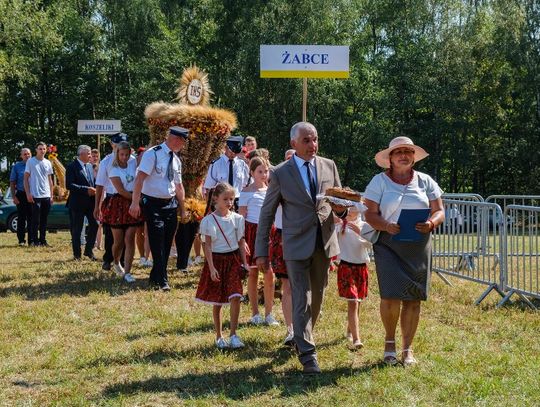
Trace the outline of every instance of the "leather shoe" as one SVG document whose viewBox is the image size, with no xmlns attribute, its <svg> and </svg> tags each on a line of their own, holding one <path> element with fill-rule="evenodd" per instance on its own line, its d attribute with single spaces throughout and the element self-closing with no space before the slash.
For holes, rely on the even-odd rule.
<svg viewBox="0 0 540 407">
<path fill-rule="evenodd" d="M 321 370 L 318 364 L 316 359 L 311 359 L 303 364 L 303 374 L 306 375 L 311 375 L 320 374 Z"/>
<path fill-rule="evenodd" d="M 103 262 L 102 266 L 102 270 L 109 271 L 111 270 L 111 263 L 107 262 Z"/>
<path fill-rule="evenodd" d="M 98 261 L 98 260 L 94 255 L 93 253 L 88 253 L 90 254 L 84 254 L 85 258 L 86 257 L 91 261 Z"/>
</svg>

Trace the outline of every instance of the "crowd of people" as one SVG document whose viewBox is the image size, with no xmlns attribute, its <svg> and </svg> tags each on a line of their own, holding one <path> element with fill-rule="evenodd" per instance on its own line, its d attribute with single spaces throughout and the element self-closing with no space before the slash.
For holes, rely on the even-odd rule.
<svg viewBox="0 0 540 407">
<path fill-rule="evenodd" d="M 362 348 L 358 318 L 359 304 L 368 294 L 368 276 L 369 250 L 373 249 L 380 295 L 380 313 L 385 332 L 383 361 L 389 365 L 399 364 L 395 339 L 397 323 L 401 326 L 402 363 L 407 366 L 417 364 L 412 347 L 419 319 L 421 302 L 427 299 L 429 290 L 431 231 L 444 221 L 441 189 L 430 176 L 413 169 L 414 164 L 429 155 L 405 136 L 394 138 L 388 147 L 377 154 L 374 161 L 385 170 L 374 176 L 363 194 L 364 206 L 351 206 L 320 198 L 328 188 L 342 187 L 335 162 L 318 155 L 318 133 L 311 123 L 301 122 L 292 126 L 290 133 L 291 149 L 286 151 L 280 164 L 272 166 L 267 149 L 258 148 L 254 137 L 229 136 L 222 155 L 212 162 L 200 190 L 207 203 L 207 211 L 200 223 L 186 222 L 185 194 L 182 182 L 182 163 L 179 153 L 189 138 L 189 130 L 171 126 L 163 143 L 146 149 L 133 150 L 126 134 L 118 133 L 109 139 L 113 151 L 99 162 L 99 152 L 85 145 L 78 146 L 76 159 L 66 167 L 66 185 L 70 192 L 67 204 L 70 216 L 73 257 L 77 261 L 83 256 L 97 262 L 94 251 L 102 232 L 104 236 L 103 270 L 112 270 L 130 284 L 136 280 L 131 273 L 136 246 L 139 250 L 141 265 L 150 266 L 149 287 L 166 292 L 170 290 L 167 267 L 172 245 L 176 246 L 177 268 L 182 274 L 188 271 L 192 246 L 197 254 L 191 264 L 202 263 L 201 244 L 204 252 L 204 262 L 195 296 L 196 301 L 211 305 L 216 338 L 215 343 L 219 349 L 245 347 L 237 331 L 246 279 L 252 325 L 280 326 L 274 312 L 275 278 L 280 280 L 282 309 L 286 330 L 284 345 L 295 347 L 305 374 L 320 374 L 313 331 L 320 314 L 331 262 L 337 259 L 338 295 L 348 301 L 346 334 L 353 349 Z M 12 169 L 11 188 L 19 216 L 17 236 L 21 245 L 25 245 L 25 228 L 29 245 L 46 245 L 47 214 L 52 202 L 52 164 L 45 158 L 46 144 L 37 143 L 35 158 L 27 147 L 21 150 L 21 160 Z M 427 220 L 416 223 L 415 228 L 422 236 L 419 240 L 406 242 L 394 239 L 400 232 L 399 217 L 402 209 L 430 209 Z M 222 308 L 230 305 L 229 339 L 224 338 L 222 326 Z M 263 315 L 259 308 L 259 278 L 263 275 Z"/>
</svg>

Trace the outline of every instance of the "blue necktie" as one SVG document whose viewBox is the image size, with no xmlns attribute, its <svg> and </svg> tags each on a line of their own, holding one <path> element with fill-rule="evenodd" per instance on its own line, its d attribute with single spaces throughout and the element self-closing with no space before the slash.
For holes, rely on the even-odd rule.
<svg viewBox="0 0 540 407">
<path fill-rule="evenodd" d="M 316 187 L 315 180 L 311 171 L 309 164 L 310 163 L 306 161 L 304 164 L 305 168 L 306 167 L 309 184 L 310 194 L 313 202 L 316 203 Z"/>
</svg>

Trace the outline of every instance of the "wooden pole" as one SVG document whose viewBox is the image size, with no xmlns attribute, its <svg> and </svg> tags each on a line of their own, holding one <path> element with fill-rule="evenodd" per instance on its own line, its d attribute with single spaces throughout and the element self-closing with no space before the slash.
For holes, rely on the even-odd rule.
<svg viewBox="0 0 540 407">
<path fill-rule="evenodd" d="M 307 78 L 303 78 L 303 102 L 302 107 L 302 121 L 306 122 L 307 120 Z"/>
</svg>

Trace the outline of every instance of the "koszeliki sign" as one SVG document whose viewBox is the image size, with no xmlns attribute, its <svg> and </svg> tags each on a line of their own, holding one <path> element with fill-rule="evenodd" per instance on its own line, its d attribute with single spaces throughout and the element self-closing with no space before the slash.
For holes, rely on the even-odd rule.
<svg viewBox="0 0 540 407">
<path fill-rule="evenodd" d="M 263 78 L 349 78 L 349 46 L 305 45 L 260 45 L 260 76 Z"/>
<path fill-rule="evenodd" d="M 77 133 L 79 134 L 108 135 L 117 133 L 121 131 L 121 120 L 78 120 L 78 124 Z"/>
</svg>

